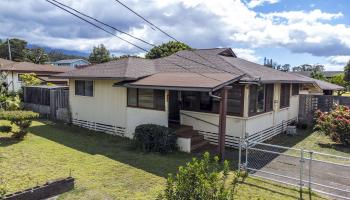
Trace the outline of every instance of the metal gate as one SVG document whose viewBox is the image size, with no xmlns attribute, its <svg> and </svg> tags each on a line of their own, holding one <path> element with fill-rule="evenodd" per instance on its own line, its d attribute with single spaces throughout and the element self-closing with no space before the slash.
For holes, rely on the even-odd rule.
<svg viewBox="0 0 350 200">
<path fill-rule="evenodd" d="M 280 146 L 266 143 L 252 142 L 248 140 L 241 140 L 239 147 L 239 169 L 247 171 L 249 175 L 266 179 L 298 187 L 300 192 L 300 199 L 303 199 L 305 194 L 305 189 L 309 191 L 308 196 L 311 200 L 311 195 L 313 191 L 338 199 L 350 199 L 350 157 L 345 157 L 317 152 L 308 150 Z"/>
</svg>

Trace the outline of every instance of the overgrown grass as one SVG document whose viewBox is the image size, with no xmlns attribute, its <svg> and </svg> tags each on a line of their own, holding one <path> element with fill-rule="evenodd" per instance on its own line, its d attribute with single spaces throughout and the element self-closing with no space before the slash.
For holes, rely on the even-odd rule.
<svg viewBox="0 0 350 200">
<path fill-rule="evenodd" d="M 178 166 L 183 165 L 191 159 L 192 155 L 181 153 L 163 155 L 152 153 L 146 154 L 130 149 L 129 140 L 100 133 L 90 132 L 86 130 L 61 124 L 56 124 L 48 122 L 34 122 L 25 141 L 17 142 L 7 139 L 10 134 L 0 133 L 0 178 L 8 193 L 28 188 L 52 179 L 69 176 L 70 172 L 76 179 L 76 185 L 75 189 L 61 196 L 59 199 L 154 199 L 161 190 L 163 190 L 166 179 L 168 173 L 176 173 Z M 238 199 L 295 199 L 299 197 L 298 190 L 293 188 L 257 179 L 248 178 L 245 183 L 238 186 Z M 0 125 L 9 123 L 5 121 L 0 121 Z"/>
</svg>

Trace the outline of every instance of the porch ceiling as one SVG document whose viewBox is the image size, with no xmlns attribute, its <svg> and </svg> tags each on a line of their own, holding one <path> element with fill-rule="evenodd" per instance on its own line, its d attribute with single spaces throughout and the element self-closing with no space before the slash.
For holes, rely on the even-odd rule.
<svg viewBox="0 0 350 200">
<path fill-rule="evenodd" d="M 206 91 L 213 91 L 238 80 L 243 75 L 238 75 L 227 73 L 200 73 L 202 74 L 194 73 L 190 73 L 180 72 L 176 73 L 172 72 L 173 73 L 158 73 L 144 78 L 131 83 L 124 84 L 124 86 L 134 88 L 141 88 L 160 89 L 183 90 Z"/>
</svg>

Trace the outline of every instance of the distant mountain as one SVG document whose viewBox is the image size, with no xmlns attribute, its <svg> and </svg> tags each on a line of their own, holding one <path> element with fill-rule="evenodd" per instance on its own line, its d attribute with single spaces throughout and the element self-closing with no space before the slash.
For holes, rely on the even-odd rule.
<svg viewBox="0 0 350 200">
<path fill-rule="evenodd" d="M 80 57 L 85 57 L 86 59 L 89 55 L 89 53 L 84 52 L 75 50 L 71 50 L 59 49 L 55 48 L 47 47 L 42 46 L 33 44 L 29 44 L 28 43 L 27 48 L 34 48 L 38 47 L 42 48 L 48 53 L 52 52 L 53 51 L 59 52 L 63 54 L 68 55 Z"/>
</svg>

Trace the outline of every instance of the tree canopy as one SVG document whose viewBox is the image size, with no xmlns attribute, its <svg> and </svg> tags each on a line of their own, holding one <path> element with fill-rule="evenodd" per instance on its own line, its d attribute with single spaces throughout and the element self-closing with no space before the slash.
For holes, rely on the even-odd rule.
<svg viewBox="0 0 350 200">
<path fill-rule="evenodd" d="M 168 56 L 177 52 L 183 50 L 191 49 L 191 47 L 181 42 L 173 41 L 169 41 L 171 42 L 164 43 L 158 46 L 152 48 L 152 49 L 144 56 L 149 59 L 154 59 Z"/>
<path fill-rule="evenodd" d="M 92 63 L 102 63 L 107 62 L 111 60 L 111 58 L 109 50 L 102 44 L 101 44 L 97 46 L 94 46 L 92 51 L 89 57 L 89 61 Z"/>
<path fill-rule="evenodd" d="M 27 41 L 15 38 L 9 40 L 11 52 L 11 57 L 13 61 L 24 61 L 25 56 L 25 52 L 27 44 Z M 0 58 L 8 59 L 10 58 L 8 48 L 8 40 L 4 40 L 6 41 L 0 41 Z"/>
<path fill-rule="evenodd" d="M 36 64 L 44 64 L 44 63 L 49 61 L 49 57 L 48 55 L 43 48 L 41 48 L 37 47 L 39 48 L 27 49 L 25 51 L 25 60 Z"/>
</svg>

